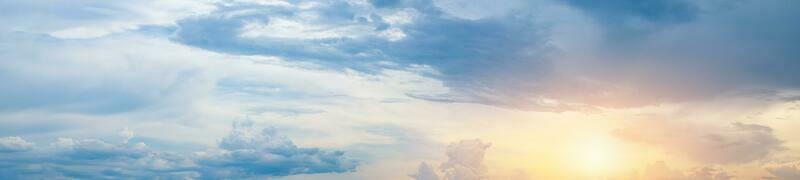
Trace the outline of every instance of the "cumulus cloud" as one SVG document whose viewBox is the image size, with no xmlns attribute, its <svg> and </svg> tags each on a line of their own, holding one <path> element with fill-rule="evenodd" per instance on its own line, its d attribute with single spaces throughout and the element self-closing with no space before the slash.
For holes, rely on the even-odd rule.
<svg viewBox="0 0 800 180">
<path fill-rule="evenodd" d="M 483 160 L 486 150 L 492 145 L 489 143 L 485 143 L 478 139 L 472 140 L 462 140 L 448 145 L 446 149 L 447 160 L 438 167 L 442 175 L 442 179 L 449 180 L 474 180 L 487 179 L 487 167 L 483 164 Z M 432 167 L 423 162 L 420 165 L 417 172 L 410 177 L 421 180 L 439 179 L 439 175 L 434 171 Z"/>
<path fill-rule="evenodd" d="M 315 148 L 298 148 L 286 137 L 279 134 L 272 128 L 261 129 L 255 128 L 251 122 L 244 122 L 235 124 L 233 131 L 220 142 L 219 146 L 222 150 L 198 153 L 198 163 L 204 166 L 209 176 L 232 177 L 240 175 L 244 177 L 249 176 L 283 176 L 297 174 L 330 173 L 352 172 L 358 164 L 356 161 L 346 158 L 343 151 L 328 151 Z"/>
<path fill-rule="evenodd" d="M 441 165 L 440 167 L 444 173 L 445 179 L 472 180 L 485 179 L 486 177 L 487 169 L 483 163 L 483 159 L 487 148 L 491 147 L 491 144 L 482 142 L 481 140 L 476 139 L 474 140 L 464 140 L 448 145 L 446 152 L 448 160 Z"/>
<path fill-rule="evenodd" d="M 0 144 L 4 151 L 0 156 L 1 164 L 0 177 L 12 179 L 65 178 L 182 178 L 246 178 L 270 176 L 283 176 L 299 174 L 352 172 L 359 163 L 345 157 L 342 151 L 328 151 L 315 148 L 298 148 L 287 137 L 277 134 L 273 128 L 258 129 L 248 122 L 235 126 L 233 131 L 220 142 L 219 149 L 210 149 L 206 151 L 191 153 L 152 149 L 142 142 L 133 143 L 121 142 L 109 142 L 97 139 L 83 139 L 61 138 L 47 146 L 41 146 L 31 150 L 34 145 L 18 137 L 6 137 L 1 139 Z M 123 138 L 129 138 L 128 134 L 123 134 Z M 11 155 L 7 152 L 19 152 Z"/>
<path fill-rule="evenodd" d="M 721 127 L 674 120 L 639 120 L 632 122 L 624 127 L 615 130 L 611 133 L 621 139 L 658 148 L 668 153 L 673 153 L 697 161 L 705 163 L 745 163 L 763 158 L 774 152 L 784 150 L 783 142 L 774 135 L 771 128 L 762 125 L 738 123 L 732 123 L 731 126 Z"/>
<path fill-rule="evenodd" d="M 0 153 L 13 152 L 19 152 L 28 151 L 32 149 L 35 144 L 30 142 L 28 142 L 20 137 L 14 136 L 10 136 L 12 137 L 4 137 L 0 138 Z"/>
</svg>

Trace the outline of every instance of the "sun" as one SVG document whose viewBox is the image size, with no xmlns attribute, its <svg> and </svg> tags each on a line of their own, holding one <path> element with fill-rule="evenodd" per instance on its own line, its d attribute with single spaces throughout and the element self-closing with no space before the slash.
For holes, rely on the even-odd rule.
<svg viewBox="0 0 800 180">
<path fill-rule="evenodd" d="M 591 137 L 587 138 L 584 138 L 578 142 L 576 144 L 573 148 L 573 152 L 569 155 L 572 157 L 572 161 L 575 166 L 587 175 L 603 175 L 609 173 L 616 167 L 619 166 L 620 156 L 619 151 L 613 141 L 608 138 L 602 137 Z"/>
</svg>

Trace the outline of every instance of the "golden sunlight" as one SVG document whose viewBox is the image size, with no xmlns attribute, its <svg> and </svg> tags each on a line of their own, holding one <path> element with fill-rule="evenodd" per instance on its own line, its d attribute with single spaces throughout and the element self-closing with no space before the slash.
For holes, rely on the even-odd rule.
<svg viewBox="0 0 800 180">
<path fill-rule="evenodd" d="M 577 142 L 573 147 L 571 155 L 573 164 L 576 164 L 578 169 L 582 171 L 585 175 L 596 176 L 608 175 L 608 173 L 619 166 L 620 155 L 619 151 L 615 144 L 608 137 L 590 137 Z"/>
</svg>

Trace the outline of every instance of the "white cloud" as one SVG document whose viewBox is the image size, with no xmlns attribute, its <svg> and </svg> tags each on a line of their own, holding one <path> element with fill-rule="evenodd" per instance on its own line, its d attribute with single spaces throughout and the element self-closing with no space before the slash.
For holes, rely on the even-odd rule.
<svg viewBox="0 0 800 180">
<path fill-rule="evenodd" d="M 482 142 L 481 140 L 476 139 L 474 140 L 464 140 L 448 145 L 446 152 L 449 159 L 440 166 L 444 173 L 444 178 L 450 180 L 477 180 L 486 178 L 487 169 L 483 163 L 483 159 L 487 148 L 491 147 L 491 144 Z"/>
<path fill-rule="evenodd" d="M 35 144 L 30 142 L 28 142 L 20 137 L 14 136 L 10 136 L 12 137 L 4 137 L 0 138 L 0 153 L 15 152 L 22 152 L 31 150 Z"/>
<path fill-rule="evenodd" d="M 448 145 L 446 149 L 447 161 L 441 164 L 439 168 L 441 171 L 443 180 L 480 180 L 488 178 L 487 173 L 488 171 L 486 167 L 483 163 L 483 159 L 487 148 L 488 148 L 492 145 L 488 143 L 485 143 L 478 139 L 472 140 L 462 140 Z M 423 162 L 419 165 L 418 172 L 410 176 L 418 180 L 439 180 L 439 175 L 430 166 Z"/>
<path fill-rule="evenodd" d="M 120 131 L 119 134 L 123 139 L 123 142 L 127 144 L 130 139 L 133 138 L 134 134 L 135 133 L 128 128 L 126 127 Z"/>
</svg>

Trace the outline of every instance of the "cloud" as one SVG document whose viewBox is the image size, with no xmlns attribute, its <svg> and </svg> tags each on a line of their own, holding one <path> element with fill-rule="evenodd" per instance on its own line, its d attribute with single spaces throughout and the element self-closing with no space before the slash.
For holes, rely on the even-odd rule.
<svg viewBox="0 0 800 180">
<path fill-rule="evenodd" d="M 625 178 L 632 180 L 645 180 L 649 179 L 668 180 L 728 180 L 734 178 L 725 171 L 718 169 L 711 168 L 707 167 L 697 168 L 687 171 L 677 170 L 670 167 L 663 161 L 659 161 L 646 165 L 640 173 L 638 172 L 633 173 L 631 177 Z"/>
<path fill-rule="evenodd" d="M 544 111 L 582 111 L 604 107 L 625 108 L 702 99 L 746 88 L 782 89 L 798 87 L 791 71 L 777 64 L 792 66 L 800 65 L 787 61 L 798 55 L 792 50 L 794 34 L 782 31 L 766 32 L 733 22 L 735 17 L 746 17 L 749 22 L 770 26 L 788 26 L 782 29 L 797 29 L 787 21 L 795 14 L 779 5 L 785 1 L 775 0 L 762 4 L 733 3 L 724 5 L 708 2 L 658 0 L 654 1 L 617 1 L 608 3 L 574 0 L 555 4 L 574 8 L 588 16 L 576 17 L 574 11 L 558 11 L 573 18 L 587 18 L 597 21 L 602 30 L 562 25 L 561 18 L 519 9 L 548 7 L 542 3 L 509 1 L 516 7 L 501 7 L 496 10 L 487 10 L 482 6 L 476 11 L 489 13 L 481 16 L 469 8 L 442 1 L 407 0 L 356 2 L 330 1 L 313 3 L 298 1 L 280 5 L 244 3 L 217 4 L 218 9 L 210 13 L 179 20 L 177 24 L 178 30 L 172 39 L 177 42 L 218 52 L 237 54 L 279 56 L 295 61 L 309 61 L 334 69 L 354 69 L 362 72 L 373 73 L 390 62 L 392 68 L 425 65 L 435 71 L 424 75 L 440 79 L 449 88 L 447 92 L 408 93 L 409 97 L 441 102 L 479 103 L 510 108 Z M 576 43 L 588 48 L 574 49 L 563 45 L 566 37 L 583 37 Z M 758 7 L 776 9 L 767 16 L 756 16 Z M 554 23 L 552 28 L 572 29 L 576 31 L 554 31 L 543 21 Z M 594 38 L 595 31 L 607 31 Z"/>
<path fill-rule="evenodd" d="M 111 34 L 140 29 L 142 26 L 161 25 L 170 25 L 177 19 L 210 11 L 215 8 L 203 1 L 166 0 L 160 1 L 138 1 L 140 2 L 90 0 L 78 2 L 63 0 L 57 0 L 44 2 L 36 1 L 12 0 L 0 2 L 0 8 L 4 13 L 2 18 L 7 24 L 0 29 L 2 31 L 22 32 L 40 34 L 47 34 L 53 37 L 68 39 L 82 39 L 103 37 Z"/>
<path fill-rule="evenodd" d="M 123 143 L 128 143 L 129 140 L 134 137 L 134 132 L 129 129 L 126 126 L 125 128 L 121 130 L 118 134 L 123 138 Z"/>
<path fill-rule="evenodd" d="M 197 162 L 205 167 L 207 175 L 211 177 L 262 176 L 284 176 L 298 174 L 331 173 L 353 172 L 358 163 L 345 157 L 342 151 L 328 151 L 315 148 L 298 148 L 286 137 L 277 133 L 273 128 L 259 129 L 254 128 L 252 122 L 245 122 L 235 125 L 233 131 L 227 136 L 223 138 L 219 145 L 222 151 L 213 151 L 200 153 Z"/>
<path fill-rule="evenodd" d="M 36 147 L 19 137 L 8 137 L 0 138 L 0 145 L 5 151 L 0 156 L 1 164 L 0 177 L 12 179 L 67 178 L 143 178 L 147 179 L 156 178 L 248 178 L 270 176 L 283 176 L 300 174 L 353 172 L 358 163 L 345 157 L 342 151 L 328 151 L 315 148 L 298 148 L 287 137 L 277 134 L 274 129 L 256 129 L 250 121 L 235 126 L 233 131 L 220 142 L 219 149 L 213 149 L 192 153 L 152 149 L 142 142 L 128 143 L 126 139 L 118 143 L 95 139 L 83 139 L 61 138 L 49 145 Z M 128 134 L 122 134 L 124 138 L 129 138 Z"/>
<path fill-rule="evenodd" d="M 492 145 L 488 143 L 485 143 L 478 139 L 472 140 L 462 140 L 448 145 L 446 149 L 447 161 L 443 162 L 439 167 L 439 169 L 443 175 L 441 179 L 448 180 L 474 180 L 487 179 L 487 167 L 483 164 L 483 160 L 486 150 Z M 410 177 L 421 180 L 439 179 L 439 175 L 430 166 L 423 162 L 420 165 L 417 172 Z"/>
<path fill-rule="evenodd" d="M 354 69 L 360 72 L 376 74 L 385 68 L 431 67 L 432 71 L 419 74 L 440 79 L 449 89 L 445 92 L 424 92 L 408 93 L 409 97 L 441 102 L 479 103 L 504 107 L 545 111 L 590 110 L 596 107 L 632 107 L 705 98 L 736 89 L 751 87 L 770 89 L 797 88 L 796 74 L 789 70 L 799 65 L 793 61 L 798 55 L 794 49 L 796 23 L 790 23 L 796 12 L 786 8 L 797 2 L 784 0 L 752 1 L 723 6 L 707 1 L 635 1 L 629 0 L 601 3 L 583 0 L 571 0 L 556 4 L 573 8 L 609 31 L 600 39 L 629 38 L 633 40 L 593 42 L 581 39 L 588 49 L 561 48 L 559 37 L 592 34 L 594 29 L 566 27 L 579 34 L 556 34 L 547 23 L 539 23 L 554 17 L 528 10 L 547 6 L 513 0 L 500 3 L 481 1 L 469 6 L 446 1 L 413 0 L 369 1 L 188 1 L 170 0 L 139 3 L 88 1 L 77 4 L 67 1 L 44 3 L 26 1 L 7 3 L 3 6 L 11 25 L 4 28 L 3 42 L 27 42 L 32 44 L 3 59 L 38 59 L 55 57 L 30 57 L 25 54 L 41 54 L 52 47 L 68 46 L 74 44 L 55 41 L 60 39 L 85 38 L 93 39 L 134 32 L 144 34 L 159 31 L 158 36 L 188 45 L 227 54 L 276 56 L 293 61 L 311 62 L 325 67 L 339 70 Z M 152 99 L 159 99 L 155 92 L 140 94 L 112 88 L 95 93 L 80 94 L 68 86 L 65 92 L 39 92 L 56 98 L 55 108 L 83 111 L 95 109 L 93 113 L 118 113 L 151 105 Z M 26 96 L 15 96 L 22 90 L 10 89 L 16 108 L 0 105 L 0 109 L 36 109 L 45 105 L 46 101 Z M 0 70 L 2 80 L 42 91 L 52 87 L 33 82 L 29 84 L 20 83 L 18 77 L 30 75 L 11 70 Z M 96 97 L 113 101 L 92 100 L 87 104 L 72 104 L 79 98 Z M 763 17 L 759 9 L 770 9 Z M 186 79 L 196 76 L 186 71 Z M 587 54 L 585 59 L 572 54 Z M 20 48 L 15 44 L 5 44 L 9 47 Z M 47 16 L 36 15 L 47 10 Z M 30 34 L 45 36 L 29 38 Z M 672 88 L 679 83 L 682 88 Z M 556 18 L 551 21 L 569 20 Z M 775 28 L 751 28 L 779 26 Z"/>
<path fill-rule="evenodd" d="M 572 69 L 566 76 L 579 77 L 590 83 L 565 81 L 562 96 L 554 98 L 588 103 L 608 107 L 631 107 L 709 99 L 744 89 L 795 90 L 800 86 L 795 79 L 797 71 L 790 70 L 800 68 L 800 63 L 792 60 L 800 57 L 795 49 L 798 35 L 790 32 L 800 30 L 800 26 L 793 23 L 792 18 L 798 16 L 798 12 L 787 8 L 798 5 L 796 1 L 786 0 L 744 1 L 695 1 L 673 0 L 595 2 L 582 0 L 570 0 L 563 3 L 586 14 L 586 18 L 596 21 L 596 25 L 562 23 L 554 19 L 559 29 L 585 28 L 568 34 L 560 34 L 555 37 L 587 37 L 572 41 L 583 48 L 562 48 L 566 63 L 559 68 Z M 563 38 L 552 40 L 557 43 L 571 40 Z"/>
<path fill-rule="evenodd" d="M 417 172 L 414 174 L 408 175 L 412 178 L 416 180 L 439 180 L 439 175 L 437 174 L 435 169 L 431 166 L 424 162 L 422 162 L 419 166 Z"/>
<path fill-rule="evenodd" d="M 766 169 L 769 174 L 773 176 L 771 179 L 785 180 L 796 179 L 800 179 L 800 163 L 796 162 L 790 162 L 788 163 L 774 163 L 766 165 L 765 169 Z"/>
<path fill-rule="evenodd" d="M 64 178 L 121 178 L 144 177 L 168 177 L 172 172 L 157 173 L 157 169 L 141 162 L 159 155 L 142 143 L 129 144 L 111 143 L 97 139 L 82 139 L 60 138 L 57 141 L 47 146 L 39 146 L 30 151 L 13 155 L 0 155 L 0 159 L 6 163 L 0 163 L 4 168 L 0 173 L 0 177 L 12 179 L 41 179 Z"/>
<path fill-rule="evenodd" d="M 22 152 L 31 150 L 35 144 L 30 142 L 28 142 L 21 138 L 16 136 L 13 136 L 9 137 L 4 137 L 0 138 L 0 153 L 17 152 Z"/>
<path fill-rule="evenodd" d="M 195 52 L 186 47 L 171 44 L 167 41 L 135 35 L 123 35 L 112 38 L 88 40 L 84 41 L 60 40 L 38 34 L 22 33 L 13 33 L 9 36 L 0 36 L 0 41 L 28 44 L 24 46 L 9 46 L 11 51 L 0 54 L 0 58 L 8 59 L 0 63 L 0 79 L 7 88 L 0 89 L 0 112 L 14 112 L 30 110 L 92 114 L 110 114 L 126 112 L 176 102 L 189 102 L 196 98 L 182 96 L 208 90 L 208 69 L 204 69 L 202 60 L 214 54 Z M 95 51 L 101 47 L 104 51 Z"/>
<path fill-rule="evenodd" d="M 546 57 L 550 51 L 544 31 L 534 20 L 530 13 L 518 12 L 475 19 L 465 19 L 450 15 L 430 1 L 372 1 L 374 5 L 336 1 L 313 3 L 299 1 L 289 6 L 280 6 L 237 3 L 221 7 L 215 12 L 182 20 L 177 23 L 179 28 L 172 40 L 189 45 L 219 52 L 238 54 L 279 56 L 292 60 L 310 61 L 333 68 L 346 68 L 371 73 L 384 64 L 376 63 L 376 60 L 392 62 L 393 66 L 406 67 L 422 65 L 431 67 L 435 72 L 426 75 L 443 80 L 452 92 L 432 94 L 410 94 L 411 97 L 433 100 L 442 97 L 459 102 L 471 102 L 517 108 L 548 106 L 539 102 L 540 97 L 532 93 L 540 89 L 539 80 L 547 77 L 550 64 Z"/>
<path fill-rule="evenodd" d="M 444 173 L 445 179 L 456 179 L 460 180 L 477 179 L 484 179 L 486 175 L 487 169 L 483 164 L 483 160 L 486 149 L 490 147 L 492 144 L 482 142 L 481 140 L 476 139 L 474 140 L 464 140 L 448 145 L 446 152 L 448 160 L 441 165 L 440 167 Z"/>
<path fill-rule="evenodd" d="M 581 10 L 600 23 L 609 29 L 609 33 L 615 38 L 638 37 L 637 33 L 644 33 L 662 28 L 663 26 L 692 21 L 698 16 L 699 8 L 692 1 L 678 0 L 653 0 L 649 1 L 629 0 L 625 0 L 610 2 L 600 2 L 588 0 L 566 0 L 565 3 Z"/>
<path fill-rule="evenodd" d="M 125 144 L 113 144 L 97 139 L 84 139 L 76 140 L 69 138 L 59 138 L 53 145 L 58 149 L 59 153 L 74 160 L 81 160 L 124 159 L 128 158 L 137 159 L 144 156 L 150 151 L 145 143 L 138 143 L 129 145 Z"/>
<path fill-rule="evenodd" d="M 719 163 L 723 164 L 734 163 L 745 163 L 761 159 L 773 153 L 784 149 L 783 142 L 774 135 L 771 128 L 762 125 L 738 123 L 733 123 L 727 127 L 720 127 L 673 120 L 639 120 L 632 122 L 624 127 L 615 130 L 611 133 L 621 139 L 661 149 L 665 152 L 672 153 L 703 163 Z"/>
</svg>

